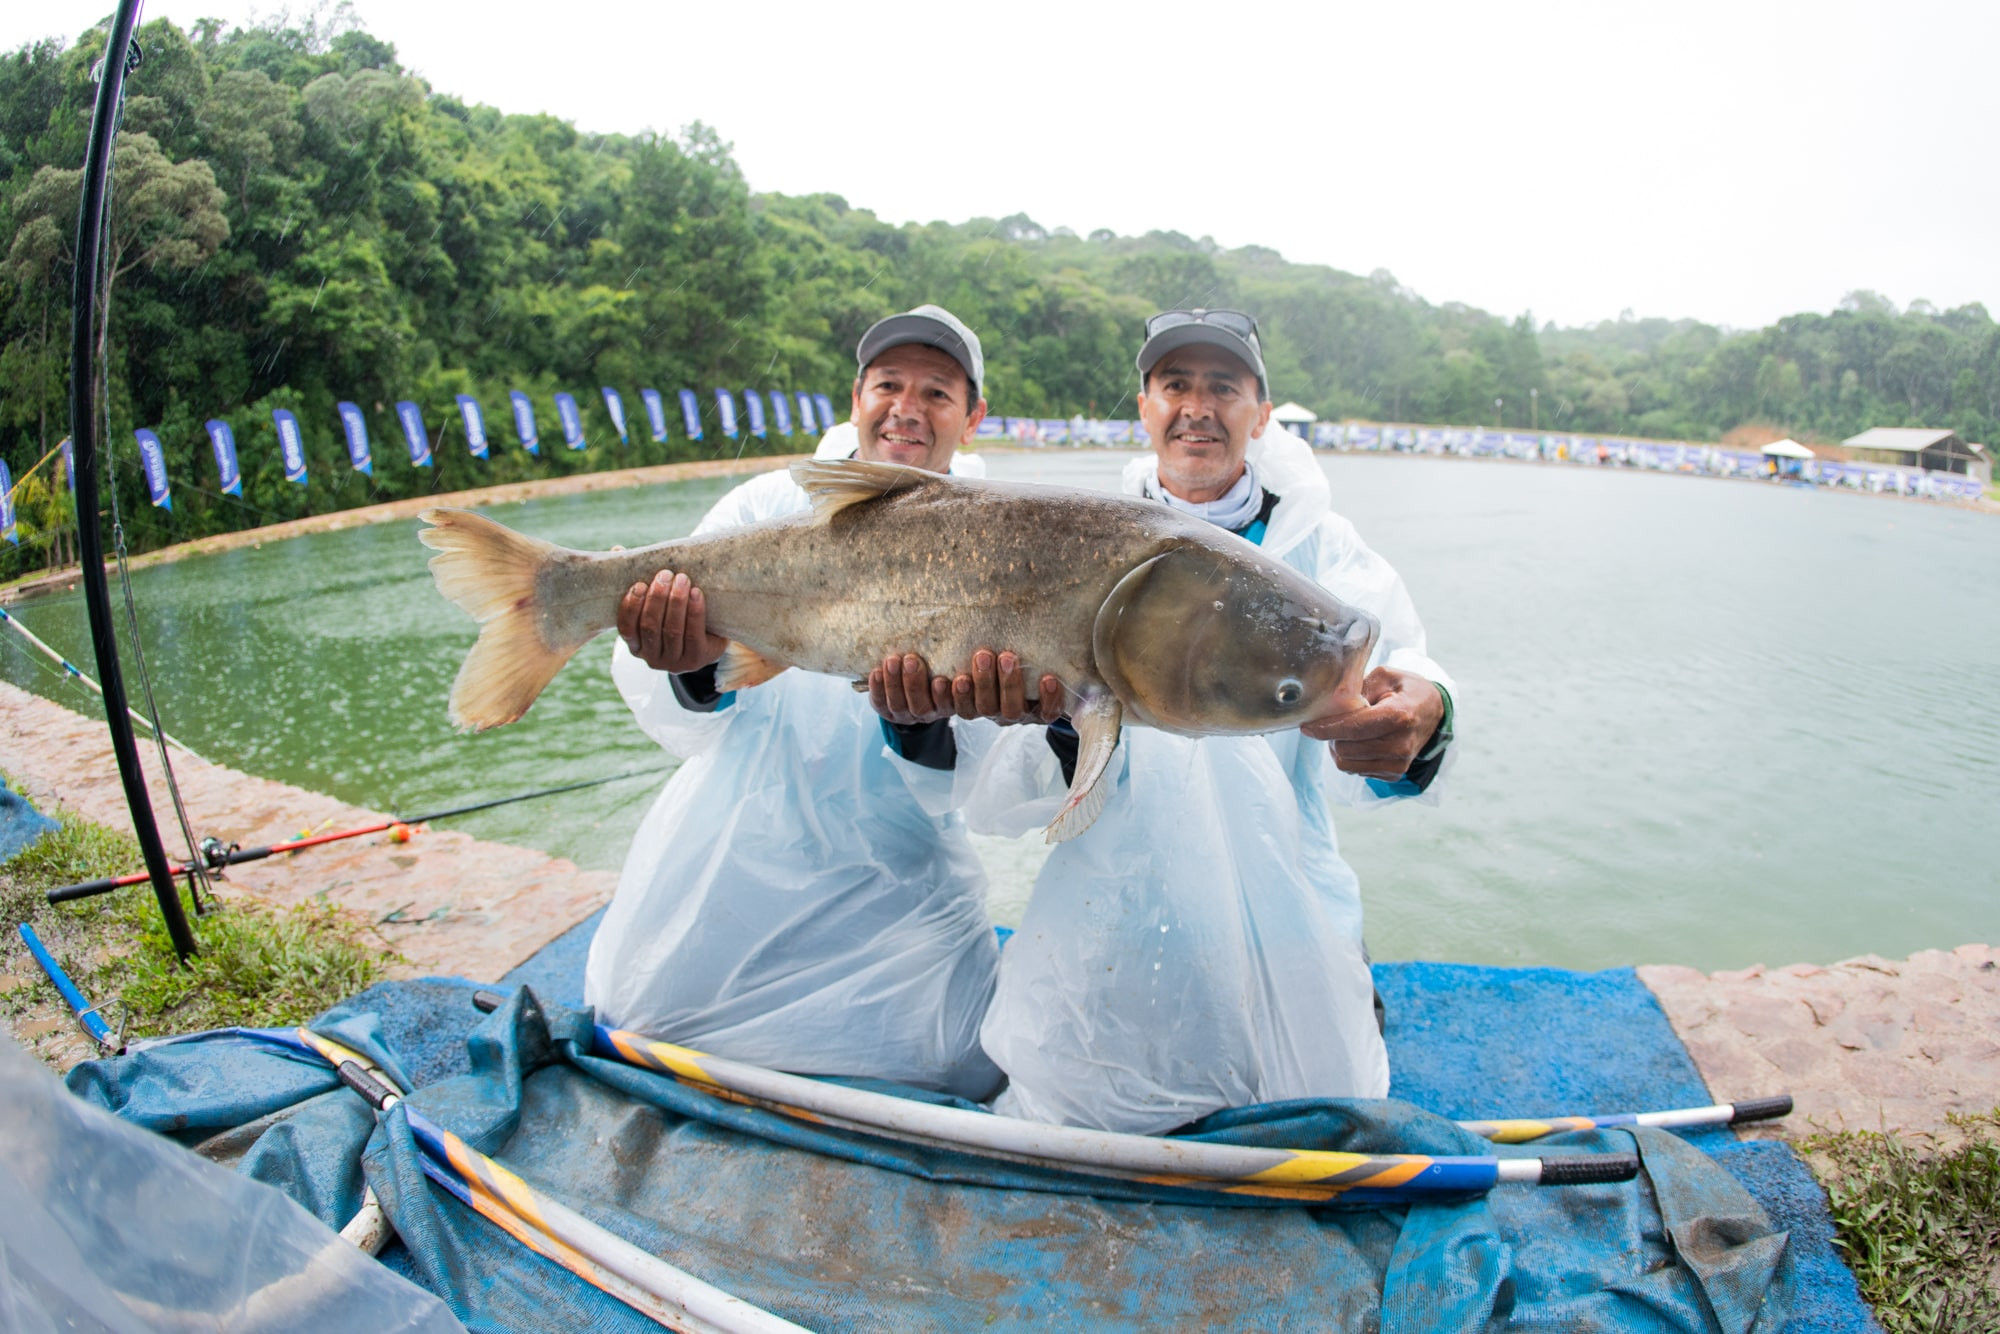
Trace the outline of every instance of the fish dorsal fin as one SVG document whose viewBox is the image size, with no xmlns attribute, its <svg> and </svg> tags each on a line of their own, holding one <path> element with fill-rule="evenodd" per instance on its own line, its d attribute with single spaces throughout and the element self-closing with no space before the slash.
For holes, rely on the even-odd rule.
<svg viewBox="0 0 2000 1334">
<path fill-rule="evenodd" d="M 939 475 L 912 466 L 855 459 L 811 459 L 793 463 L 790 469 L 793 479 L 810 496 L 816 517 L 823 522 L 850 506 L 879 498 L 892 493 L 939 482 Z"/>
<path fill-rule="evenodd" d="M 1080 835 L 1096 821 L 1114 784 L 1109 768 L 1119 742 L 1123 709 L 1116 697 L 1108 692 L 1088 698 L 1071 719 L 1080 739 L 1073 780 L 1063 807 L 1047 828 L 1045 838 L 1052 845 Z"/>
<path fill-rule="evenodd" d="M 773 659 L 738 641 L 730 641 L 718 663 L 715 684 L 717 690 L 725 693 L 762 684 L 789 669 L 790 664 Z"/>
</svg>

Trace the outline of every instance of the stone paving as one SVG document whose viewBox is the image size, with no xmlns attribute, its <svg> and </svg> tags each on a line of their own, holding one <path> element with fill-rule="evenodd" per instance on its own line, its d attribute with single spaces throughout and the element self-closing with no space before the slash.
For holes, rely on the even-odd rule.
<svg viewBox="0 0 2000 1334">
<path fill-rule="evenodd" d="M 536 851 L 478 840 L 459 832 L 435 828 L 399 845 L 376 833 L 228 869 L 227 890 L 283 906 L 318 897 L 365 915 L 382 937 L 409 962 L 399 975 L 454 975 L 491 983 L 608 901 L 618 877 Z M 132 825 L 105 725 L 0 681 L 0 771 L 46 813 L 61 806 L 108 828 L 130 829 Z M 385 821 L 390 817 L 305 790 L 255 777 L 173 751 L 173 768 L 197 838 L 212 836 L 249 847 L 283 841 L 306 831 L 329 832 Z M 141 759 L 169 857 L 185 853 L 155 746 L 141 730 Z M 117 892 L 148 894 L 143 884 Z"/>
<path fill-rule="evenodd" d="M 1821 1130 L 1887 1130 L 1949 1146 L 1961 1138 L 1948 1126 L 1947 1113 L 1984 1114 L 2000 1106 L 2000 950 L 1979 943 L 1948 950 L 1928 950 L 1897 962 L 1870 955 L 1823 966 L 1805 964 L 1704 974 L 1692 968 L 1660 964 L 1638 968 L 1689 1051 L 1714 1096 L 1722 1102 L 1789 1091 L 1797 1107 L 1790 1120 L 1743 1127 L 1746 1136 L 1796 1138 Z"/>
</svg>

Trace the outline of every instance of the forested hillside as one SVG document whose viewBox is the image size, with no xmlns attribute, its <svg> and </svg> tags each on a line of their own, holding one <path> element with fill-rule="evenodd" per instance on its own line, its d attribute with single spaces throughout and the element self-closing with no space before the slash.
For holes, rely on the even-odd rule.
<svg viewBox="0 0 2000 1334">
<path fill-rule="evenodd" d="M 858 334 L 881 315 L 927 300 L 948 305 L 983 335 L 994 411 L 1023 416 L 1128 416 L 1141 320 L 1166 305 L 1234 306 L 1254 312 L 1266 327 L 1274 393 L 1331 416 L 1556 428 L 1709 439 L 1751 420 L 1831 440 L 1872 425 L 1949 425 L 1973 440 L 2000 436 L 2000 331 L 1982 307 L 1898 310 L 1869 294 L 1750 333 L 1648 319 L 1564 331 L 1419 298 L 1384 272 L 1364 277 L 1175 235 L 1050 234 L 1026 216 L 894 227 L 834 196 L 752 195 L 717 132 L 697 123 L 677 137 L 584 134 L 563 121 L 468 105 L 403 73 L 390 42 L 356 29 L 176 27 L 163 19 L 144 26 L 118 150 L 113 218 L 110 419 L 123 507 L 141 546 L 378 499 L 556 472 L 736 451 L 733 441 L 617 444 L 600 428 L 586 454 L 496 448 L 488 461 L 445 447 L 427 471 L 401 463 L 389 405 L 414 399 L 435 431 L 464 392 L 502 419 L 508 391 L 569 392 L 597 415 L 597 385 L 823 391 L 843 405 Z M 0 56 L 0 454 L 18 477 L 63 436 L 71 234 L 101 30 Z M 0 576 L 53 559 L 64 499 L 38 487 L 47 467 L 20 490 L 27 551 L 0 556 Z M 133 457 L 132 429 L 156 430 L 176 483 L 173 514 L 149 511 Z M 244 498 L 217 496 L 202 423 L 213 416 L 232 422 L 243 456 Z M 372 479 L 348 469 L 332 405 L 360 403 L 380 444 Z M 283 482 L 271 409 L 297 413 L 311 465 L 306 487 Z"/>
</svg>

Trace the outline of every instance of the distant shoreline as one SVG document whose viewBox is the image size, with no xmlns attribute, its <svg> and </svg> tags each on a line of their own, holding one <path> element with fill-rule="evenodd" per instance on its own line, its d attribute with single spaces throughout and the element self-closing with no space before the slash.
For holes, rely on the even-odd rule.
<svg viewBox="0 0 2000 1334">
<path fill-rule="evenodd" d="M 806 455 L 780 455 L 718 460 L 700 460 L 531 480 L 404 499 L 309 516 L 270 525 L 195 539 L 131 557 L 127 564 L 134 569 L 303 536 L 410 518 L 436 505 L 469 508 L 572 494 L 772 471 Z M 81 567 L 71 566 L 0 588 L 0 606 L 46 593 L 72 590 Z"/>
<path fill-rule="evenodd" d="M 524 481 L 393 501 L 310 516 L 266 526 L 195 539 L 131 557 L 127 563 L 134 569 L 313 534 L 411 518 L 425 509 L 441 505 L 470 508 L 556 496 L 771 471 L 809 455 L 795 454 L 732 459 L 691 461 Z M 72 566 L 0 587 L 0 606 L 44 594 L 73 590 L 79 567 Z M 1532 463 L 1547 467 L 1585 467 L 1548 461 L 1405 453 L 1396 451 L 1313 451 L 1325 457 L 1437 458 L 1477 463 Z M 1605 466 L 1599 471 L 1701 478 L 1737 482 L 1756 480 L 1695 473 L 1667 473 L 1639 467 Z M 1074 447 L 1050 446 L 1027 448 L 1000 442 L 982 442 L 975 452 L 1037 454 Z M 1848 494 L 1936 506 L 1944 502 L 1894 494 L 1813 487 Z M 2000 515 L 2000 503 L 1983 497 L 1957 507 Z"/>
</svg>

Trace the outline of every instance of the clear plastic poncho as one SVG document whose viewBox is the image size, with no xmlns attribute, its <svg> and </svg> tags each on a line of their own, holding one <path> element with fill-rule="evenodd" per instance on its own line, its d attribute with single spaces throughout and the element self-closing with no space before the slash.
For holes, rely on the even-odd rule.
<svg viewBox="0 0 2000 1334">
<path fill-rule="evenodd" d="M 1163 1132 L 1221 1108 L 1304 1097 L 1385 1096 L 1390 1072 L 1373 1012 L 1358 881 L 1339 853 L 1327 803 L 1372 804 L 1406 794 L 1335 770 L 1326 746 L 1294 731 L 1258 737 L 1189 738 L 1128 726 L 1113 762 L 1116 784 L 1095 826 L 1051 852 L 1006 954 L 981 1041 L 1011 1081 L 994 1110 L 1029 1119 L 1141 1133 Z M 1401 579 L 1331 508 L 1327 479 L 1306 444 L 1274 427 L 1252 444 L 1249 458 L 1261 484 L 1282 497 L 1265 534 L 1264 549 L 1379 617 L 1383 630 L 1370 664 L 1400 667 L 1455 687 L 1425 652 L 1424 633 Z M 975 832 L 1015 837 L 1046 821 L 1060 800 L 1064 780 L 1039 728 L 962 729 L 954 797 Z M 1125 489 L 1136 494 L 1155 461 L 1149 456 L 1128 467 Z"/>
<path fill-rule="evenodd" d="M 621 643 L 614 651 L 613 677 L 642 729 L 687 762 L 670 778 L 636 833 L 613 901 L 593 941 L 586 969 L 585 996 L 604 1021 L 727 1057 L 798 1073 L 879 1077 L 978 1098 L 991 1094 L 999 1075 L 978 1044 L 978 1027 L 993 991 L 998 949 L 985 908 L 986 877 L 957 814 L 928 812 L 912 787 L 949 787 L 952 777 L 892 760 L 877 714 L 846 679 L 794 670 L 732 696 L 713 713 L 685 709 L 664 674 L 636 659 Z M 723 497 L 695 530 L 699 533 L 805 510 L 810 503 L 786 472 L 757 477 Z M 854 435 L 837 429 L 821 444 L 821 457 L 851 454 Z M 954 471 L 979 468 L 969 456 Z"/>
</svg>

